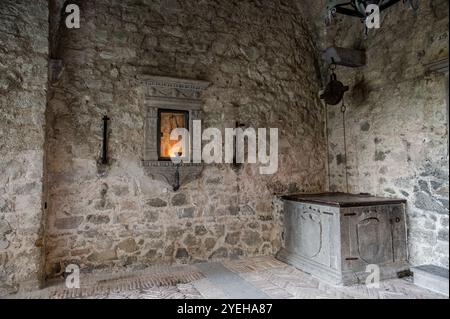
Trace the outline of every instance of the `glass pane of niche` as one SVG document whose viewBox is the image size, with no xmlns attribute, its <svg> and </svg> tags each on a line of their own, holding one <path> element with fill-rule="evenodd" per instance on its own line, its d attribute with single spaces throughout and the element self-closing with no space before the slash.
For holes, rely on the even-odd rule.
<svg viewBox="0 0 450 319">
<path fill-rule="evenodd" d="M 159 138 L 158 136 L 159 148 L 158 146 L 159 154 L 159 160 L 169 160 L 173 157 L 178 157 L 182 158 L 185 154 L 183 154 L 183 148 L 176 145 L 181 140 L 181 136 L 178 140 L 170 140 L 171 133 L 174 129 L 181 128 L 189 129 L 188 125 L 189 123 L 189 111 L 170 110 L 164 109 L 158 109 L 158 130 Z"/>
</svg>

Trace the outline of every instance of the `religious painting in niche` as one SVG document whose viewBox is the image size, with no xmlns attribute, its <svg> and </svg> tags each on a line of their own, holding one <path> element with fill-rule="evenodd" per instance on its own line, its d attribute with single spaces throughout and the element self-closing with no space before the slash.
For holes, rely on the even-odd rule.
<svg viewBox="0 0 450 319">
<path fill-rule="evenodd" d="M 170 110 L 160 109 L 158 111 L 158 140 L 159 144 L 158 148 L 159 152 L 159 160 L 169 160 L 173 157 L 183 157 L 183 151 L 182 147 L 176 147 L 176 144 L 181 140 L 175 140 L 171 141 L 170 138 L 171 133 L 174 129 L 181 128 L 189 129 L 188 125 L 189 121 L 189 111 Z"/>
</svg>

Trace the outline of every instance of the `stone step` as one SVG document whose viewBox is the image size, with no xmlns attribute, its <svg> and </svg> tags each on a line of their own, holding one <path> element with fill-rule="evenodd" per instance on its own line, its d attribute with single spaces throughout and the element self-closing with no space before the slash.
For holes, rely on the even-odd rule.
<svg viewBox="0 0 450 319">
<path fill-rule="evenodd" d="M 449 296 L 449 270 L 445 268 L 432 265 L 425 265 L 412 268 L 412 271 L 414 275 L 414 283 L 418 286 L 444 295 Z"/>
</svg>

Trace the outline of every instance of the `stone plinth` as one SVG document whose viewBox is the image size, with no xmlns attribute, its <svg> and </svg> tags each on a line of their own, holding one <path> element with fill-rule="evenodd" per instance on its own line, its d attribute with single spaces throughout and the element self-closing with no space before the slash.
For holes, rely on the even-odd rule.
<svg viewBox="0 0 450 319">
<path fill-rule="evenodd" d="M 369 273 L 366 272 L 368 265 L 377 265 L 380 270 L 380 279 L 394 278 L 408 269 L 405 212 L 405 204 L 404 200 L 377 198 L 368 196 L 333 193 L 334 194 L 300 195 L 283 197 L 284 203 L 284 247 L 278 255 L 279 259 L 332 284 L 341 285 L 348 285 L 364 283 Z"/>
</svg>

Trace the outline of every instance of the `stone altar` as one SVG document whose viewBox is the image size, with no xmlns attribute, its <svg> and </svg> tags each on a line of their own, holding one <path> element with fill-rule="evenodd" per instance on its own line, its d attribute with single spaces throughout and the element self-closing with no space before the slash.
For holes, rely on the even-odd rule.
<svg viewBox="0 0 450 319">
<path fill-rule="evenodd" d="M 402 273 L 409 270 L 407 251 L 407 240 L 405 210 L 406 200 L 381 198 L 370 196 L 339 193 L 325 193 L 323 194 L 302 194 L 281 197 L 284 202 L 284 248 L 278 253 L 277 258 L 327 282 L 337 285 L 348 285 L 364 283 L 369 274 L 366 270 L 368 265 L 379 265 L 381 280 L 398 277 Z"/>
</svg>

